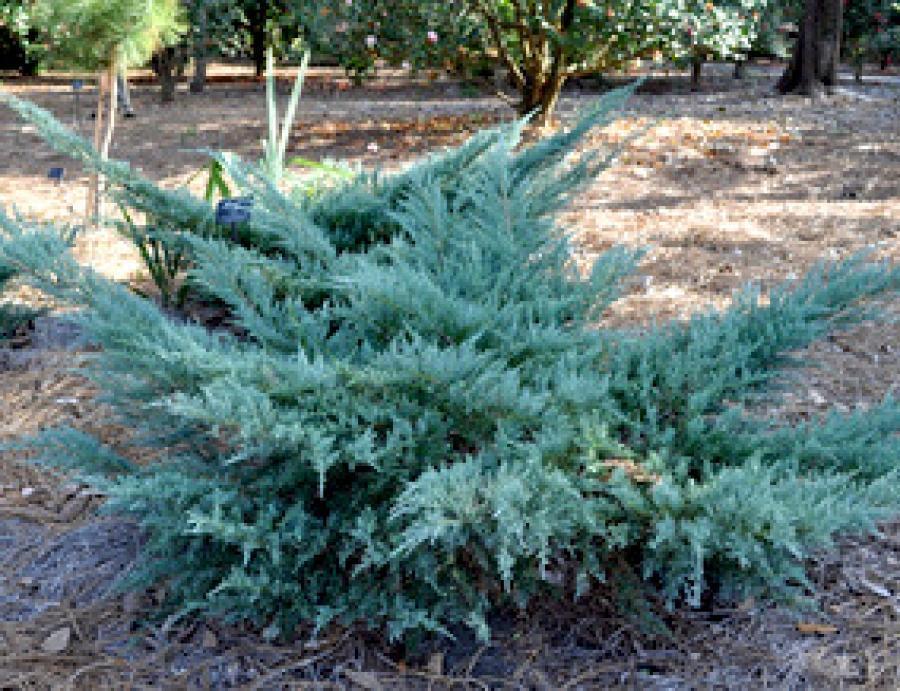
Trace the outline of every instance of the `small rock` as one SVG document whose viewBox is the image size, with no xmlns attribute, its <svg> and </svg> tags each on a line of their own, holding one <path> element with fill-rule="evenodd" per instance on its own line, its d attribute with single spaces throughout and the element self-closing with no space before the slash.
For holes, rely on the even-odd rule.
<svg viewBox="0 0 900 691">
<path fill-rule="evenodd" d="M 90 498 L 82 495 L 78 495 L 65 503 L 59 513 L 60 520 L 64 522 L 71 522 L 87 509 L 90 503 Z"/>
<path fill-rule="evenodd" d="M 208 649 L 215 649 L 218 645 L 218 641 L 216 636 L 210 629 L 205 629 L 202 636 L 202 643 L 203 648 Z"/>
<path fill-rule="evenodd" d="M 371 672 L 351 670 L 344 670 L 344 675 L 357 686 L 370 691 L 379 691 L 383 688 L 375 674 Z"/>
<path fill-rule="evenodd" d="M 47 653 L 60 653 L 66 650 L 69 645 L 71 637 L 71 630 L 69 626 L 58 629 L 49 635 L 44 641 L 41 646 L 42 650 Z"/>
<path fill-rule="evenodd" d="M 137 592 L 131 591 L 124 595 L 122 602 L 122 608 L 125 613 L 134 615 L 141 609 L 141 597 Z"/>
<path fill-rule="evenodd" d="M 437 652 L 430 656 L 427 666 L 427 671 L 434 676 L 442 676 L 444 673 L 444 657 L 443 653 Z"/>
</svg>

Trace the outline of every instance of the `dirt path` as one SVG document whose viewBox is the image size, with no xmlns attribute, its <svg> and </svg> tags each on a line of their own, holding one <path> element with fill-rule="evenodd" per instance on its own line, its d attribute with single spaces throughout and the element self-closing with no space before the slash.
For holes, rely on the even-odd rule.
<svg viewBox="0 0 900 691">
<path fill-rule="evenodd" d="M 141 603 L 133 598 L 99 599 L 113 574 L 125 568 L 140 540 L 131 527 L 91 518 L 98 499 L 85 490 L 18 463 L 9 453 L 0 457 L 0 687 L 45 689 L 55 683 L 80 688 L 120 688 L 128 679 L 134 688 L 218 688 L 238 684 L 274 689 L 304 679 L 315 688 L 443 688 L 442 673 L 471 678 L 470 688 L 497 682 L 534 688 L 599 688 L 613 686 L 674 689 L 700 686 L 797 688 L 898 687 L 900 658 L 900 527 L 886 525 L 878 536 L 848 540 L 810 566 L 820 586 L 820 611 L 802 632 L 784 611 L 751 604 L 737 611 L 673 616 L 674 639 L 643 637 L 599 600 L 590 608 L 536 613 L 526 621 L 503 621 L 497 643 L 483 650 L 466 640 L 429 659 L 401 662 L 374 638 L 356 635 L 289 649 L 271 649 L 234 629 L 170 622 L 122 648 Z M 687 94 L 682 83 L 651 82 L 618 123 L 593 137 L 590 146 L 610 146 L 638 132 L 613 166 L 575 204 L 567 216 L 582 260 L 618 242 L 650 248 L 636 287 L 607 317 L 611 324 L 683 316 L 709 305 L 723 306 L 743 283 L 754 279 L 764 286 L 798 276 L 820 258 L 836 258 L 869 247 L 878 255 L 900 260 L 900 84 L 847 84 L 836 98 L 825 104 L 771 96 L 771 75 L 758 69 L 742 85 L 725 78 L 708 79 L 702 94 Z M 485 124 L 510 116 L 507 107 L 495 97 L 465 95 L 458 85 L 354 91 L 331 89 L 325 84 L 303 102 L 290 153 L 311 158 L 335 157 L 395 168 L 415 155 L 459 141 Z M 161 107 L 147 87 L 136 88 L 137 119 L 123 122 L 113 150 L 167 185 L 183 184 L 205 161 L 197 149 L 221 148 L 256 157 L 263 132 L 264 102 L 260 84 L 215 84 L 205 96 L 180 95 L 176 105 Z M 777 413 L 803 419 L 835 407 L 847 410 L 871 405 L 889 392 L 900 393 L 900 303 L 885 303 L 886 320 L 815 344 L 804 355 L 821 366 L 800 373 Z M 36 351 L 0 352 L 0 441 L 62 422 L 116 436 L 88 386 L 67 372 L 75 353 L 64 330 L 47 321 Z M 85 179 L 5 110 L 0 113 L 0 203 L 47 220 L 66 219 L 83 205 Z M 127 277 L 140 269 L 128 247 L 109 235 L 96 238 L 90 254 L 109 275 Z M 71 120 L 72 98 L 67 86 L 12 85 L 12 89 Z M 572 93 L 562 100 L 562 119 L 569 120 L 594 94 Z M 51 165 L 69 168 L 62 187 L 45 179 Z"/>
</svg>

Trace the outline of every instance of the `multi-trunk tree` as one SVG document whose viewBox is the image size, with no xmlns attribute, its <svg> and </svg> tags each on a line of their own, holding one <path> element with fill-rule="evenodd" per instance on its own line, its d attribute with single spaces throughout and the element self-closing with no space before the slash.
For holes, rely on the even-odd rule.
<svg viewBox="0 0 900 691">
<path fill-rule="evenodd" d="M 726 0 L 719 3 L 697 0 L 613 0 L 602 4 L 593 0 L 449 0 L 445 2 L 398 0 L 325 0 L 321 2 L 300 2 L 302 21 L 317 47 L 331 52 L 354 73 L 365 75 L 379 59 L 414 67 L 441 66 L 474 59 L 502 68 L 519 95 L 518 109 L 521 114 L 536 112 L 539 125 L 549 123 L 564 84 L 568 79 L 621 69 L 637 58 L 666 59 L 698 63 L 707 57 L 730 58 L 744 54 L 751 47 L 766 0 Z"/>
</svg>

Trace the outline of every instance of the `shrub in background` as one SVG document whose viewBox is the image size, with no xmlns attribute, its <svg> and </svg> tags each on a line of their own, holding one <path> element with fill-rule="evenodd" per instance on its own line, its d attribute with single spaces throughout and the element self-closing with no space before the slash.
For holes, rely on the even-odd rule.
<svg viewBox="0 0 900 691">
<path fill-rule="evenodd" d="M 900 4 L 894 0 L 850 0 L 845 2 L 843 26 L 843 49 L 846 56 L 854 65 L 857 79 L 861 78 L 862 70 L 865 62 L 873 60 L 880 63 L 883 69 L 900 53 Z"/>
<path fill-rule="evenodd" d="M 628 90 L 608 95 L 572 129 L 520 150 L 521 121 L 478 134 L 465 145 L 390 176 L 363 174 L 308 194 L 284 195 L 257 168 L 227 156 L 221 159 L 242 192 L 255 197 L 254 216 L 238 239 L 217 230 L 207 201 L 156 187 L 120 163 L 105 161 L 43 110 L 8 96 L 5 100 L 58 147 L 104 172 L 123 204 L 158 216 L 191 252 L 192 281 L 228 309 L 234 324 L 213 330 L 172 313 L 77 264 L 56 234 L 1 216 L 0 258 L 62 302 L 83 307 L 80 318 L 101 349 L 89 370 L 139 444 L 159 451 L 158 461 L 145 465 L 72 429 L 51 430 L 36 440 L 42 463 L 76 471 L 108 495 L 106 510 L 133 516 L 148 530 L 145 558 L 131 584 L 165 582 L 169 608 L 250 620 L 271 636 L 292 636 L 298 624 L 365 623 L 398 638 L 463 622 L 488 637 L 487 612 L 502 602 L 525 607 L 536 596 L 587 596 L 601 579 L 661 593 L 670 605 L 758 595 L 787 598 L 803 593 L 805 555 L 827 544 L 836 531 L 865 529 L 899 510 L 900 408 L 891 398 L 872 409 L 795 426 L 749 413 L 747 405 L 768 392 L 790 350 L 870 315 L 864 299 L 900 289 L 900 269 L 859 258 L 818 268 L 802 281 L 776 289 L 764 303 L 752 289 L 738 296 L 731 308 L 641 332 L 604 328 L 601 319 L 635 265 L 636 253 L 617 247 L 600 256 L 585 275 L 574 268 L 566 233 L 553 217 L 607 162 L 595 155 L 569 156 L 583 135 L 620 106 Z"/>
<path fill-rule="evenodd" d="M 46 53 L 45 49 L 39 40 L 39 31 L 32 15 L 33 9 L 30 3 L 20 0 L 0 0 L 0 70 L 12 69 L 17 71 L 24 76 L 35 76 L 39 70 Z"/>
</svg>

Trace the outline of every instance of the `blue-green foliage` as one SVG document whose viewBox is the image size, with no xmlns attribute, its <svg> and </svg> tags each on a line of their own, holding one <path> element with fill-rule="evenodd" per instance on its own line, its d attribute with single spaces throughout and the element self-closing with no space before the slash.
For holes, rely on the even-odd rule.
<svg viewBox="0 0 900 691">
<path fill-rule="evenodd" d="M 162 219 L 190 250 L 193 284 L 227 306 L 236 323 L 230 330 L 213 330 L 169 316 L 152 303 L 76 264 L 57 235 L 4 218 L 0 257 L 59 300 L 88 308 L 81 313 L 89 332 L 103 347 L 90 370 L 125 423 L 135 428 L 135 443 L 158 450 L 158 460 L 138 466 L 72 429 L 44 434 L 42 461 L 80 471 L 109 495 L 107 510 L 135 515 L 148 530 L 147 558 L 135 582 L 167 581 L 170 605 L 248 619 L 289 636 L 298 622 L 367 622 L 396 636 L 465 622 L 486 636 L 486 613 L 501 601 L 525 605 L 539 593 L 570 591 L 586 597 L 596 581 L 631 574 L 675 603 L 699 604 L 702 596 L 793 595 L 804 581 L 803 558 L 843 529 L 862 529 L 897 510 L 900 410 L 891 399 L 875 410 L 793 427 L 754 416 L 746 405 L 767 391 L 786 354 L 831 330 L 867 317 L 860 300 L 900 289 L 900 269 L 858 258 L 816 270 L 799 285 L 776 290 L 764 304 L 749 290 L 730 309 L 641 333 L 602 328 L 602 319 L 638 256 L 620 247 L 601 255 L 586 275 L 575 270 L 566 235 L 553 216 L 605 164 L 596 157 L 570 158 L 573 145 L 628 95 L 625 90 L 603 100 L 573 131 L 518 150 L 521 122 L 480 134 L 464 146 L 388 177 L 365 174 L 314 194 L 283 195 L 257 171 L 228 156 L 221 159 L 240 188 L 257 199 L 255 217 L 237 242 L 214 232 L 209 205 L 184 193 L 160 190 L 120 164 L 99 162 L 83 143 L 33 105 L 10 101 L 55 144 L 107 172 L 122 204 Z"/>
<path fill-rule="evenodd" d="M 40 314 L 40 310 L 11 301 L 6 294 L 17 274 L 15 269 L 7 264 L 0 262 L 0 344 L 11 336 L 21 327 L 29 321 Z"/>
</svg>

